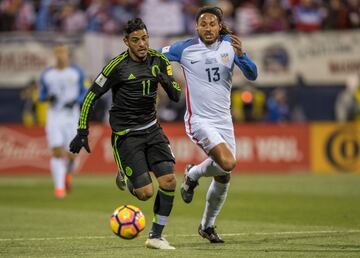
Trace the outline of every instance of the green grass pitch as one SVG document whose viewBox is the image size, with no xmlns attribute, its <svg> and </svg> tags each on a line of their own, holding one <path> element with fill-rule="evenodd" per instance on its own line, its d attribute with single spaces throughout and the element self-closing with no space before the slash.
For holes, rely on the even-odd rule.
<svg viewBox="0 0 360 258">
<path fill-rule="evenodd" d="M 233 176 L 227 201 L 216 223 L 218 231 L 227 243 L 220 245 L 211 244 L 197 235 L 197 229 L 202 215 L 207 188 L 210 182 L 207 178 L 201 180 L 192 204 L 183 203 L 178 191 L 182 180 L 179 176 L 174 208 L 167 227 L 164 232 L 166 237 L 177 249 L 173 250 L 145 250 L 144 243 L 151 224 L 153 199 L 143 202 L 137 200 L 127 192 L 121 192 L 116 188 L 114 176 L 79 176 L 75 178 L 73 191 L 65 200 L 55 200 L 52 194 L 52 183 L 50 177 L 33 176 L 23 177 L 0 177 L 0 257 L 173 257 L 318 257 L 360 257 L 360 175 L 321 176 L 297 174 L 293 175 L 255 176 L 246 175 Z M 142 235 L 134 240 L 122 240 L 112 233 L 109 224 L 110 215 L 115 208 L 124 204 L 132 204 L 141 208 L 147 219 L 147 225 Z"/>
</svg>

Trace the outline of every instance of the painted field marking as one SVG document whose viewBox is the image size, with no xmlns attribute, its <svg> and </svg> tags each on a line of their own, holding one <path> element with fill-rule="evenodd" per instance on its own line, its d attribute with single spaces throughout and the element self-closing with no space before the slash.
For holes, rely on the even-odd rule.
<svg viewBox="0 0 360 258">
<path fill-rule="evenodd" d="M 258 232 L 236 233 L 224 233 L 220 236 L 239 236 L 270 235 L 304 235 L 327 234 L 347 234 L 360 233 L 360 230 L 334 231 L 336 230 L 325 230 L 321 231 L 295 231 L 273 232 Z M 114 238 L 114 236 L 79 236 L 77 237 L 59 237 L 37 238 L 0 238 L 0 242 L 11 241 L 43 241 L 64 240 L 68 240 L 97 239 L 101 239 Z M 200 236 L 197 234 L 179 234 L 175 235 L 171 235 L 171 237 L 195 237 Z"/>
</svg>

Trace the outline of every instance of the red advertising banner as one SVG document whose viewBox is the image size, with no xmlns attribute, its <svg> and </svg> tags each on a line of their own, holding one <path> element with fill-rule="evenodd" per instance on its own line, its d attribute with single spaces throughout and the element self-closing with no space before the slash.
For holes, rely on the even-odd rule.
<svg viewBox="0 0 360 258">
<path fill-rule="evenodd" d="M 248 171 L 261 172 L 265 171 L 282 172 L 302 171 L 305 172 L 309 170 L 310 163 L 309 146 L 309 124 L 294 125 L 257 124 L 259 125 L 241 125 L 235 126 L 235 130 L 237 150 L 236 158 L 238 163 L 236 168 L 240 171 Z"/>
<path fill-rule="evenodd" d="M 310 166 L 309 147 L 309 130 L 308 125 L 280 125 L 255 124 L 251 125 L 235 125 L 237 152 L 236 157 L 238 162 L 234 172 L 269 173 L 286 173 L 296 171 L 308 171 Z M 26 174 L 35 173 L 40 174 L 49 173 L 49 162 L 52 153 L 47 146 L 44 128 L 27 128 L 20 126 L 9 126 L 0 126 L 0 174 Z M 78 159 L 78 169 L 80 173 L 117 173 L 110 141 L 111 130 L 108 126 L 100 125 L 92 125 L 90 131 L 90 137 L 91 155 L 82 150 Z M 206 158 L 205 154 L 196 144 L 192 143 L 185 133 L 184 126 L 181 122 L 176 124 L 163 124 L 162 126 L 171 143 L 171 146 L 176 158 L 176 171 L 182 172 L 186 164 L 201 162 Z"/>
<path fill-rule="evenodd" d="M 237 165 L 234 171 L 245 172 L 274 172 L 279 173 L 295 171 L 307 171 L 310 165 L 309 158 L 309 132 L 308 125 L 279 125 L 257 124 L 250 125 L 235 125 L 235 131 L 237 154 L 236 152 Z M 198 163 L 202 161 L 206 158 L 205 153 L 187 137 L 184 131 L 183 125 L 175 124 L 165 124 L 163 128 L 170 140 L 173 151 L 176 157 L 177 166 L 177 170 L 182 170 L 186 164 L 193 163 Z"/>
</svg>

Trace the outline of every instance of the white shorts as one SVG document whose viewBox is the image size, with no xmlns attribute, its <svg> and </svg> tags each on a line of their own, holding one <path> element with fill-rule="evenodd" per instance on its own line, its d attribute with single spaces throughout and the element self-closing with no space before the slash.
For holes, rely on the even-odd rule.
<svg viewBox="0 0 360 258">
<path fill-rule="evenodd" d="M 192 119 L 190 128 L 187 126 L 186 130 L 187 134 L 193 142 L 199 145 L 207 154 L 216 146 L 221 143 L 226 143 L 232 152 L 235 157 L 236 151 L 236 147 L 235 140 L 234 131 L 232 123 L 224 127 L 223 123 L 220 128 L 215 125 L 203 120 L 196 120 Z"/>
<path fill-rule="evenodd" d="M 72 119 L 61 119 L 61 117 L 57 117 L 55 120 L 53 116 L 51 119 L 48 115 L 48 120 L 46 124 L 46 135 L 48 144 L 50 148 L 58 147 L 62 147 L 66 150 L 69 151 L 69 145 L 70 143 L 77 133 L 78 121 L 76 118 Z"/>
</svg>

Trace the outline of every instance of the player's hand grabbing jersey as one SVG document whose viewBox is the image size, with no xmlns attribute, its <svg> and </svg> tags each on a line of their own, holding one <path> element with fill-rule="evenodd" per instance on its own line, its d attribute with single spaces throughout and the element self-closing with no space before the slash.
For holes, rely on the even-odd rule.
<svg viewBox="0 0 360 258">
<path fill-rule="evenodd" d="M 110 122 L 111 126 L 114 131 L 122 131 L 128 129 L 140 127 L 156 120 L 156 111 L 155 107 L 157 94 L 158 82 L 160 82 L 170 98 L 175 101 L 179 100 L 181 92 L 179 85 L 172 77 L 172 72 L 170 64 L 167 58 L 163 54 L 149 48 L 147 58 L 144 62 L 135 62 L 130 57 L 128 51 L 124 52 L 110 61 L 103 69 L 90 88 L 85 98 L 79 123 L 79 129 L 88 129 L 88 119 L 91 108 L 95 100 L 111 89 L 112 91 L 112 106 L 110 110 Z"/>
</svg>

